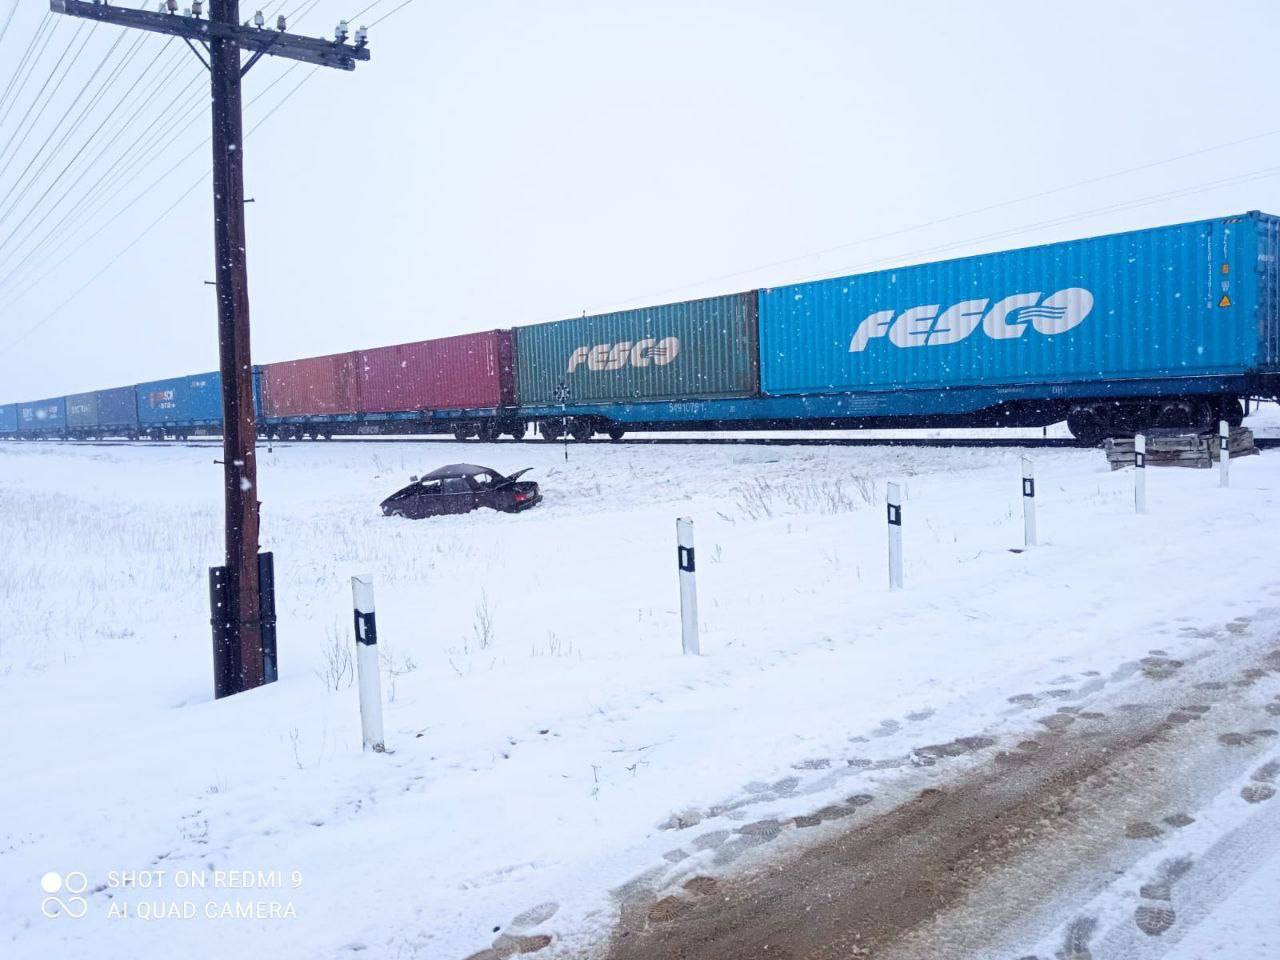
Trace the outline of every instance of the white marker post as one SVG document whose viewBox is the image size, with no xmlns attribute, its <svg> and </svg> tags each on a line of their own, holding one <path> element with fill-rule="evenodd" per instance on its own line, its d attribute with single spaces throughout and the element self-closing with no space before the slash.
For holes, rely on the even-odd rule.
<svg viewBox="0 0 1280 960">
<path fill-rule="evenodd" d="M 1035 484 L 1032 460 L 1027 457 L 1022 457 L 1022 488 L 1024 519 L 1024 546 L 1029 548 L 1037 545 L 1036 509 L 1035 502 Z"/>
<path fill-rule="evenodd" d="M 1135 459 L 1135 509 L 1138 514 L 1146 514 L 1146 478 L 1145 474 L 1146 462 L 1146 437 L 1138 433 L 1134 439 Z"/>
<path fill-rule="evenodd" d="M 902 499 L 900 485 L 890 481 L 887 485 L 887 508 L 889 559 L 889 580 L 891 589 L 901 589 L 903 585 L 902 528 Z"/>
<path fill-rule="evenodd" d="M 1227 421 L 1221 419 L 1219 427 L 1220 450 L 1219 454 L 1220 476 L 1220 488 L 1229 488 L 1230 438 L 1230 427 Z"/>
<path fill-rule="evenodd" d="M 379 666 L 373 585 L 370 578 L 352 577 L 358 680 L 363 743 L 365 749 L 385 753 L 380 686 Z"/>
<path fill-rule="evenodd" d="M 695 574 L 696 567 L 693 528 L 693 521 L 689 518 L 677 518 L 677 553 L 680 594 L 683 654 L 688 655 L 699 655 L 698 616 Z"/>
</svg>

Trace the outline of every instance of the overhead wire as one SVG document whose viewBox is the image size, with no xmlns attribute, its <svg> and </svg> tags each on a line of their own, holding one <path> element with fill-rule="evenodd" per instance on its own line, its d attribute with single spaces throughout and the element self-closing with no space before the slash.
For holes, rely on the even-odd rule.
<svg viewBox="0 0 1280 960">
<path fill-rule="evenodd" d="M 102 276 L 140 242 L 192 193 L 207 180 L 210 171 L 205 171 L 131 241 L 41 320 L 26 329 L 16 338 L 0 348 L 0 354 L 6 353 L 24 341 L 32 334 L 56 317 L 82 293 Z M 274 106 L 247 131 L 246 138 L 255 131 L 288 100 L 295 95 L 319 67 L 317 66 L 283 96 Z"/>
<path fill-rule="evenodd" d="M 130 88 L 107 116 L 108 119 L 121 109 L 129 110 L 129 118 L 106 141 L 98 141 L 98 135 L 108 121 L 101 121 L 89 140 L 55 178 L 46 191 L 45 196 L 76 166 L 76 161 L 90 144 L 98 146 L 96 154 L 85 161 L 86 168 L 92 169 L 94 165 L 145 113 L 134 108 L 139 98 L 132 95 L 139 85 L 156 69 L 157 61 L 165 50 L 161 50 L 153 60 L 146 66 Z M 22 237 L 23 243 L 55 212 L 59 205 L 83 185 L 84 180 L 78 176 L 70 186 L 61 194 L 48 211 L 40 212 L 40 200 L 24 214 L 23 223 L 32 222 L 32 226 Z M 71 215 L 83 213 L 90 202 L 94 187 L 90 187 L 78 199 L 75 205 L 59 222 L 60 227 Z M 120 174 L 119 164 L 127 160 L 129 149 L 108 165 L 99 180 Z M 157 125 L 165 123 L 165 110 L 152 121 L 140 142 L 128 149 L 140 148 L 142 143 L 154 134 Z M 171 56 L 168 66 L 168 73 L 162 73 L 156 85 L 163 86 L 182 65 Z M 139 49 L 136 44 L 129 52 L 126 60 L 118 65 L 108 83 L 112 83 L 123 73 L 123 69 L 134 57 Z M 26 259 L 36 254 L 53 235 L 52 231 L 40 243 L 30 249 Z M 22 252 L 20 243 L 18 248 L 9 252 L 4 258 L 7 262 Z M 42 169 L 46 169 L 55 157 L 51 156 Z M 8 239 L 13 239 L 18 233 L 11 232 Z"/>
<path fill-rule="evenodd" d="M 354 21 L 368 12 L 381 4 L 385 0 L 375 0 L 363 9 L 352 15 L 348 18 L 348 22 Z"/>
<path fill-rule="evenodd" d="M 93 86 L 95 80 L 127 35 L 121 33 L 82 87 L 81 93 L 49 132 L 41 146 L 32 154 L 26 165 L 0 200 L 0 207 L 4 207 L 49 146 L 78 102 Z M 60 149 L 82 124 L 86 116 L 106 95 L 117 78 L 130 61 L 132 53 L 136 53 L 141 36 L 135 39 L 133 47 L 116 66 L 103 84 L 94 92 L 69 129 L 65 131 L 50 155 L 36 172 L 32 182 L 37 181 L 59 153 Z M 20 202 L 27 192 L 24 188 L 9 207 L 0 211 L 0 223 L 4 222 L 13 206 Z"/>
<path fill-rule="evenodd" d="M 0 280 L 0 290 L 19 278 L 18 271 L 42 251 L 57 243 L 56 237 L 91 221 L 134 183 L 134 177 L 151 159 L 146 150 L 161 140 L 185 119 L 203 108 L 203 102 L 192 102 L 163 124 L 157 134 L 117 171 L 109 164 L 107 170 L 90 189 L 83 204 L 73 205 L 58 223 L 16 264 Z M 164 180 L 194 153 L 209 142 L 207 138 L 187 151 L 172 167 L 124 204 L 105 222 L 75 245 L 67 248 L 61 257 L 14 295 L 15 300 L 23 296 L 100 234 L 118 218 L 131 210 L 139 199 Z M 185 134 L 190 124 L 174 132 L 158 151 L 163 154 Z"/>
<path fill-rule="evenodd" d="M 131 209 L 138 198 L 147 195 L 181 167 L 186 160 L 209 143 L 211 138 L 207 137 L 186 152 L 162 174 L 153 180 L 128 202 L 121 206 L 112 217 L 65 254 L 63 258 L 54 264 L 54 269 L 96 237 L 108 226 Z M 254 96 L 246 102 L 246 107 L 251 107 L 284 79 L 301 64 L 295 63 Z M 85 219 L 89 219 L 123 192 L 130 184 L 130 178 L 127 174 L 118 178 L 118 188 Z M 197 118 L 192 117 L 190 122 L 173 136 L 159 151 L 161 155 L 180 138 Z M 296 86 L 294 90 L 287 94 L 271 111 L 272 113 L 296 91 Z M 13 278 L 11 273 L 0 280 L 0 290 Z M 22 296 L 32 288 L 34 284 L 23 289 L 17 296 Z M 183 116 L 190 116 L 193 109 L 188 109 Z M 40 276 L 42 278 L 52 272 L 52 268 Z M 262 124 L 260 120 L 250 132 Z M 40 243 L 47 243 L 47 238 Z"/>
<path fill-rule="evenodd" d="M 102 169 L 101 173 L 71 208 L 28 255 L 35 255 L 49 243 L 94 217 L 99 210 L 131 185 L 138 168 L 152 161 L 152 149 L 163 140 L 165 145 L 156 152 L 161 155 L 189 128 L 190 124 L 177 131 L 171 139 L 164 140 L 182 121 L 193 120 L 195 113 L 203 110 L 207 96 L 201 96 L 199 91 L 181 91 L 145 126 L 147 132 L 137 142 L 128 145 L 125 151 L 108 162 L 100 163 L 101 159 L 132 125 L 122 125 L 113 136 L 102 144 L 97 153 L 85 163 L 91 169 Z M 66 197 L 65 192 L 58 204 Z"/>
<path fill-rule="evenodd" d="M 7 34 L 18 8 L 21 0 L 15 0 L 7 17 L 4 22 L 3 26 L 0 26 L 0 43 L 2 43 L 4 38 Z"/>
<path fill-rule="evenodd" d="M 369 24 L 367 28 L 371 29 L 395 14 L 415 1 L 413 0 L 404 0 L 400 4 Z"/>
<path fill-rule="evenodd" d="M 209 176 L 208 170 L 176 199 L 110 260 L 38 322 L 28 328 L 14 340 L 0 348 L 0 354 L 6 353 L 57 316 L 84 291 L 102 276 L 157 226 Z M 319 70 L 318 65 L 309 72 L 257 121 L 247 130 L 246 137 L 261 127 L 283 104 L 294 96 Z M 186 154 L 164 174 L 153 183 L 158 183 L 173 172 L 197 149 L 209 142 L 208 138 Z M 253 103 L 278 83 L 299 64 L 294 64 L 246 105 Z M 375 23 L 384 21 L 408 5 L 413 0 L 406 0 L 378 19 Z M 87 239 L 92 239 L 124 213 L 125 207 L 119 211 Z M 308 6 L 299 19 L 314 9 L 319 0 L 312 0 L 309 6 L 301 4 L 295 10 Z"/>
<path fill-rule="evenodd" d="M 17 154 L 17 148 L 34 126 L 38 113 L 28 126 L 27 122 L 52 81 L 53 86 L 44 102 L 45 106 L 57 94 L 70 71 L 74 61 L 66 61 L 76 40 L 84 30 L 85 22 L 82 21 L 61 55 L 24 114 L 14 134 L 0 153 L 0 157 L 6 157 L 0 165 L 0 177 L 1 179 Z M 76 53 L 77 57 L 82 51 L 92 31 L 89 32 Z M 54 79 L 64 61 L 67 67 Z M 13 153 L 9 153 L 10 146 L 15 148 Z"/>
<path fill-rule="evenodd" d="M 102 181 L 90 188 L 87 214 L 82 210 L 83 204 L 78 204 L 70 211 L 15 265 L 0 280 L 0 290 L 18 280 L 28 280 L 15 297 L 20 297 L 31 291 L 46 277 L 86 244 L 102 233 L 109 225 L 132 209 L 137 200 L 148 194 L 182 165 L 196 151 L 209 143 L 210 138 L 206 138 L 190 149 L 162 174 L 153 180 L 127 203 L 122 206 L 95 230 L 68 250 L 53 265 L 32 279 L 18 276 L 21 267 L 31 260 L 42 250 L 51 245 L 56 232 L 64 228 L 72 230 L 91 220 L 132 184 L 129 175 L 117 177 L 118 183 L 109 185 L 103 190 L 94 191 Z M 250 108 L 302 64 L 295 62 L 245 103 Z M 160 155 L 167 151 L 196 120 L 191 109 L 187 109 L 184 115 L 190 118 L 186 126 L 160 148 Z M 293 95 L 297 88 L 282 99 L 281 103 Z M 118 188 L 110 192 L 112 185 Z M 307 15 L 308 9 L 299 18 Z M 34 231 L 28 231 L 28 237 Z"/>
<path fill-rule="evenodd" d="M 94 143 L 94 139 L 119 111 L 122 107 L 130 102 L 130 98 L 165 52 L 168 44 L 159 50 L 154 58 L 135 79 L 124 95 L 102 119 L 94 130 L 32 206 L 38 207 L 62 180 L 84 152 Z M 42 226 L 58 207 L 65 195 L 23 235 L 23 242 Z M 12 231 L 4 240 L 0 240 L 0 251 L 3 251 L 12 239 L 18 235 Z M 1 223 L 4 216 L 0 216 Z"/>
<path fill-rule="evenodd" d="M 83 204 L 78 204 L 68 229 L 75 229 L 77 224 L 93 218 L 129 185 L 127 176 L 121 179 L 120 187 L 112 193 L 104 196 L 105 190 L 91 188 L 87 198 L 88 202 L 87 215 Z M 188 121 L 186 127 L 167 142 L 161 150 L 161 156 L 198 118 L 192 115 L 194 111 L 190 108 L 195 105 L 195 98 L 186 107 L 178 107 L 177 111 L 179 122 L 184 118 Z M 28 260 L 53 239 L 52 233 L 45 236 L 23 259 Z M 274 80 L 256 96 L 250 99 L 246 105 L 250 105 L 284 79 L 283 75 Z M 164 113 L 154 121 L 161 124 L 166 124 L 166 117 Z M 66 226 L 69 218 L 65 215 L 59 222 L 58 227 Z M 187 152 L 179 162 L 179 164 L 195 152 L 194 149 Z M 151 140 L 152 145 L 163 137 L 163 132 Z M 7 276 L 10 283 L 14 278 L 14 269 Z M 300 15 L 298 19 L 304 18 L 311 9 L 307 9 Z M 165 127 L 165 132 L 172 129 L 172 123 Z M 163 176 L 152 183 L 157 183 L 164 178 Z M 308 6 L 315 7 L 315 0 Z M 123 209 L 117 213 L 122 214 L 127 211 Z M 94 236 L 100 231 L 96 231 L 90 236 Z M 299 65 L 295 63 L 290 69 Z M 28 230 L 28 236 L 33 232 Z M 100 177 L 99 184 L 103 181 Z M 207 138 L 204 143 L 208 142 Z"/>
<path fill-rule="evenodd" d="M 55 27 L 51 12 L 47 11 L 9 81 L 3 94 L 0 94 L 0 129 L 2 129 L 27 82 L 34 71 L 35 65 L 43 55 L 52 37 Z"/>
<path fill-rule="evenodd" d="M 1272 166 L 1195 185 L 1110 204 L 996 231 L 894 255 L 867 260 L 842 269 L 841 273 L 854 273 L 871 267 L 903 260 L 910 260 L 935 254 L 970 247 L 993 240 L 1004 239 L 1109 213 L 1126 211 L 1173 199 L 1180 199 L 1228 186 L 1234 186 L 1280 175 L 1280 166 Z M 830 273 L 821 273 L 787 283 L 800 283 L 825 278 Z"/>
<path fill-rule="evenodd" d="M 599 313 L 638 302 L 649 302 L 668 295 L 751 274 L 812 259 L 855 247 L 886 240 L 980 215 L 1161 167 L 1280 135 L 1280 127 L 1153 161 L 1147 162 L 975 208 L 870 235 L 817 250 L 784 258 L 619 300 L 592 308 Z"/>
</svg>

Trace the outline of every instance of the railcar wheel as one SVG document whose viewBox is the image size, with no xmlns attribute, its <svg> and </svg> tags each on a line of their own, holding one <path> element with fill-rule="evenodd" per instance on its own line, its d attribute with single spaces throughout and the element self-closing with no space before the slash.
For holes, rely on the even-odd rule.
<svg viewBox="0 0 1280 960">
<path fill-rule="evenodd" d="M 591 439 L 595 432 L 594 425 L 588 420 L 580 419 L 575 421 L 571 424 L 570 431 L 572 436 L 575 441 L 583 442 Z"/>
<path fill-rule="evenodd" d="M 500 434 L 496 424 L 491 421 L 484 421 L 480 426 L 478 434 L 479 438 L 482 442 L 492 442 L 496 440 Z"/>
<path fill-rule="evenodd" d="M 1094 408 L 1082 406 L 1072 408 L 1067 417 L 1067 426 L 1073 437 L 1082 442 L 1090 445 L 1097 444 L 1102 438 L 1104 431 L 1104 425 Z"/>
<path fill-rule="evenodd" d="M 1171 401 L 1161 406 L 1156 419 L 1156 426 L 1166 428 L 1189 427 L 1192 422 L 1192 412 L 1191 405 L 1182 401 Z"/>
<path fill-rule="evenodd" d="M 612 441 L 619 441 L 625 436 L 625 430 L 615 427 L 608 430 L 607 434 Z"/>
<path fill-rule="evenodd" d="M 1226 398 L 1220 405 L 1219 415 L 1220 419 L 1226 420 L 1230 427 L 1235 428 L 1242 425 L 1244 417 L 1243 407 L 1238 398 Z"/>
<path fill-rule="evenodd" d="M 562 424 L 558 421 L 544 421 L 539 424 L 539 432 L 543 439 L 550 441 L 555 441 L 560 439 L 563 434 Z"/>
<path fill-rule="evenodd" d="M 1216 432 L 1218 424 L 1218 405 L 1212 401 L 1205 399 L 1201 399 L 1191 402 L 1191 421 L 1190 426 L 1199 433 Z"/>
</svg>

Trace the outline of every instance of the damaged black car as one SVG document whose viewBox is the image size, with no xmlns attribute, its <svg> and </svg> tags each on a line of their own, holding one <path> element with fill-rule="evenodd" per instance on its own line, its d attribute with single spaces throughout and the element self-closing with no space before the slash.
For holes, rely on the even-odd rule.
<svg viewBox="0 0 1280 960">
<path fill-rule="evenodd" d="M 519 480 L 530 468 L 505 476 L 489 468 L 470 464 L 454 464 L 441 467 L 420 478 L 411 478 L 412 482 L 383 501 L 381 507 L 384 515 L 417 519 L 434 516 L 468 513 L 482 507 L 510 513 L 520 512 L 541 502 L 542 498 L 537 482 Z"/>
</svg>

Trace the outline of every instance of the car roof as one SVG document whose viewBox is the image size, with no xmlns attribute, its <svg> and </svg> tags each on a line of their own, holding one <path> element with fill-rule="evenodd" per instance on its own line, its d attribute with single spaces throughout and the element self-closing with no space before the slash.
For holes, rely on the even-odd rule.
<svg viewBox="0 0 1280 960">
<path fill-rule="evenodd" d="M 490 468 L 472 464 L 451 464 L 439 468 L 423 476 L 422 480 L 432 480 L 467 477 L 485 473 L 498 473 Z"/>
</svg>

